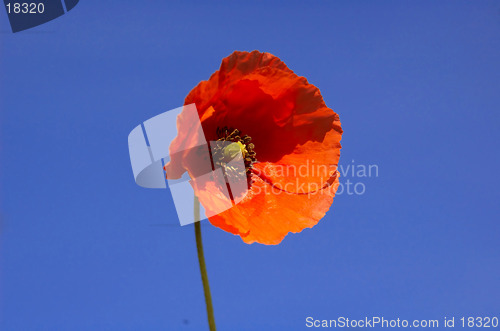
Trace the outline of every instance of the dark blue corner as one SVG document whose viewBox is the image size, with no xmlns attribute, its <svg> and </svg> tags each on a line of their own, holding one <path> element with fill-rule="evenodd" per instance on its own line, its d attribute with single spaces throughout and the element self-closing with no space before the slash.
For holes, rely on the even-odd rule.
<svg viewBox="0 0 500 331">
<path fill-rule="evenodd" d="M 64 14 L 65 10 L 63 6 L 63 2 L 60 0 L 37 0 L 37 2 L 25 0 L 4 0 L 5 8 L 8 16 L 12 31 L 17 32 L 32 28 L 50 21 Z M 75 7 L 79 0 L 63 0 L 67 11 L 68 11 Z"/>
<path fill-rule="evenodd" d="M 68 11 L 70 11 L 72 9 L 78 4 L 79 0 L 64 0 L 67 12 Z"/>
</svg>

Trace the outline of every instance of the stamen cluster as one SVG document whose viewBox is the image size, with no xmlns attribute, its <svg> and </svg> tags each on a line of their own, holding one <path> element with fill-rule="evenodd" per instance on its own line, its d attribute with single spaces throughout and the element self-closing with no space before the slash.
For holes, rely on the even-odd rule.
<svg viewBox="0 0 500 331">
<path fill-rule="evenodd" d="M 255 145 L 249 141 L 251 141 L 251 137 L 247 135 L 242 136 L 240 130 L 226 127 L 221 128 L 217 128 L 217 132 L 218 142 L 229 142 L 229 144 L 222 144 L 213 151 L 214 164 L 219 166 L 226 165 L 231 161 L 240 155 L 242 156 L 245 168 L 244 171 L 249 179 L 252 166 L 256 161 L 256 153 L 254 150 Z M 226 167 L 227 176 L 233 175 L 230 173 L 234 171 L 234 175 L 242 175 L 241 173 L 244 169 L 237 169 L 234 167 Z"/>
</svg>

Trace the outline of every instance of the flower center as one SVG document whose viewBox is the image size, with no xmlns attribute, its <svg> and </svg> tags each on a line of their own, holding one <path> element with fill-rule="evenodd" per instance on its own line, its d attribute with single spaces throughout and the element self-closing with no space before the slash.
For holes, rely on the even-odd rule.
<svg viewBox="0 0 500 331">
<path fill-rule="evenodd" d="M 217 128 L 217 132 L 218 142 L 221 142 L 220 146 L 217 146 L 213 154 L 215 164 L 219 166 L 226 165 L 226 171 L 228 176 L 235 175 L 242 175 L 242 172 L 246 173 L 249 180 L 251 168 L 256 161 L 256 153 L 254 150 L 254 144 L 250 143 L 251 137 L 247 135 L 241 135 L 240 130 L 226 127 L 221 128 Z M 239 169 L 235 166 L 227 166 L 228 163 L 239 159 L 239 157 L 243 159 L 245 169 Z"/>
</svg>

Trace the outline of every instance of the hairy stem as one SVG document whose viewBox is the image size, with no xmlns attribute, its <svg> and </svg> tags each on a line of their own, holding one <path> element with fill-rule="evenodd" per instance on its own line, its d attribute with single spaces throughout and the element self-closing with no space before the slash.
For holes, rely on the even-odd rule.
<svg viewBox="0 0 500 331">
<path fill-rule="evenodd" d="M 213 309 L 210 290 L 208 278 L 205 261 L 202 241 L 200 221 L 200 205 L 199 201 L 196 196 L 194 199 L 194 215 L 195 225 L 194 223 L 197 250 L 200 269 L 201 276 L 203 285 L 209 326 L 210 331 L 215 331 L 216 329 Z"/>
</svg>

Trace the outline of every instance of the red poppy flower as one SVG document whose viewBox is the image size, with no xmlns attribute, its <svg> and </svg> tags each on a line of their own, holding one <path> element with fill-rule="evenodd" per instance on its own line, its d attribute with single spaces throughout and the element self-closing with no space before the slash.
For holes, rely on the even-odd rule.
<svg viewBox="0 0 500 331">
<path fill-rule="evenodd" d="M 318 223 L 331 206 L 338 184 L 337 166 L 340 155 L 342 131 L 338 115 L 325 104 L 318 88 L 308 83 L 306 79 L 297 75 L 278 58 L 268 53 L 236 51 L 222 61 L 221 67 L 206 81 L 200 82 L 185 99 L 185 105 L 195 103 L 206 141 L 227 141 L 237 144 L 243 154 L 248 185 L 248 191 L 241 201 L 229 209 L 208 218 L 210 223 L 228 232 L 238 235 L 247 243 L 279 244 L 289 232 L 297 233 Z M 177 177 L 187 170 L 193 178 L 207 170 L 199 168 L 199 153 L 191 151 L 178 155 L 171 155 L 171 161 L 165 167 L 169 178 Z M 224 202 L 218 200 L 217 187 L 213 185 L 201 185 L 194 183 L 194 190 L 207 212 Z M 178 135 L 172 144 L 178 151 L 180 145 L 187 145 L 198 139 L 190 127 L 188 115 L 181 113 L 178 119 Z"/>
</svg>

